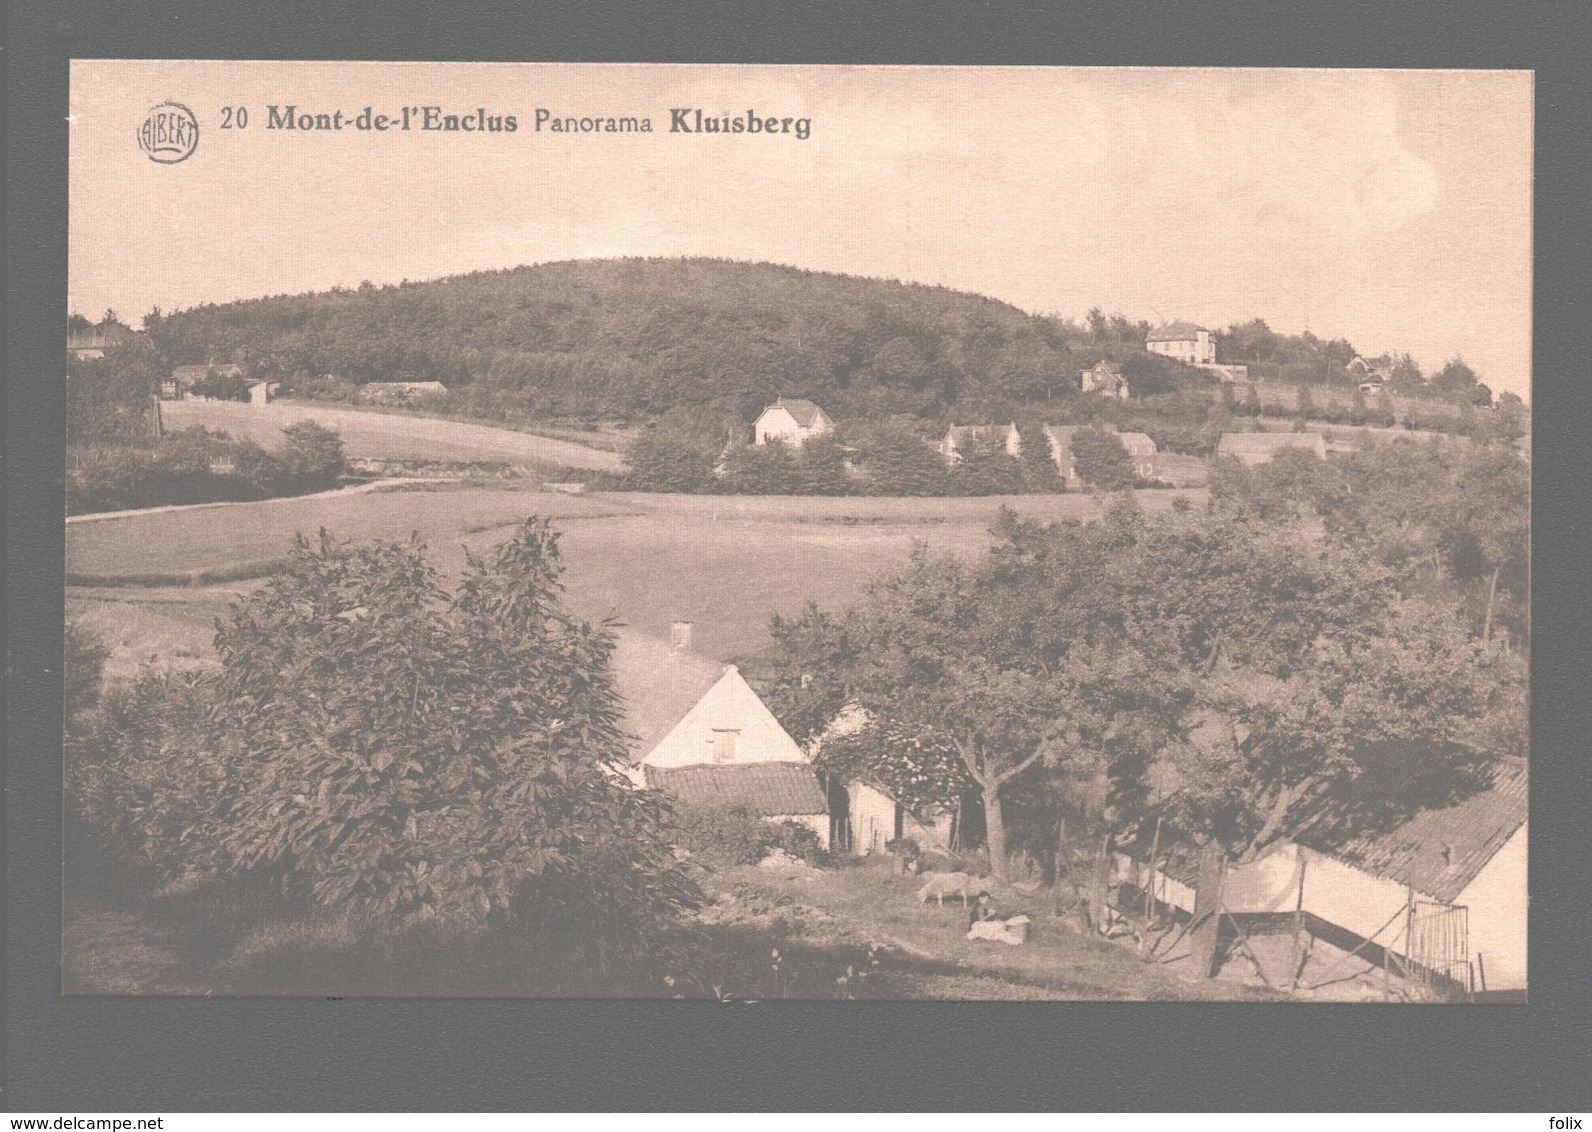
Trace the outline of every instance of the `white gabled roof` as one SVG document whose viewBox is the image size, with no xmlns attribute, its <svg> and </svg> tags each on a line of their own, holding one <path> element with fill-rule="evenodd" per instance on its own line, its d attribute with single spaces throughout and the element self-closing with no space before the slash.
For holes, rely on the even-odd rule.
<svg viewBox="0 0 1592 1132">
<path fill-rule="evenodd" d="M 808 756 L 789 735 L 734 665 L 726 666 L 721 677 L 679 721 L 642 759 L 643 764 L 656 767 L 676 767 L 704 763 L 700 739 L 705 731 L 732 729 L 742 733 L 744 741 L 737 744 L 736 762 L 808 762 Z"/>
</svg>

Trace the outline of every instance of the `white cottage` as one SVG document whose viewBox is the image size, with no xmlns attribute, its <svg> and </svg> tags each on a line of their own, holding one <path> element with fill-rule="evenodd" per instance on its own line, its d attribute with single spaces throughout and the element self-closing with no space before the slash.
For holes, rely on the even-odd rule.
<svg viewBox="0 0 1592 1132">
<path fill-rule="evenodd" d="M 776 440 L 799 448 L 809 439 L 826 434 L 834 428 L 833 422 L 821 408 L 811 401 L 793 398 L 780 398 L 765 408 L 754 423 L 754 443 L 760 446 Z"/>
<path fill-rule="evenodd" d="M 814 830 L 826 849 L 830 841 L 829 810 L 823 789 L 805 751 L 793 740 L 733 664 L 724 668 L 721 677 L 645 755 L 640 764 L 647 786 L 668 791 L 687 804 L 742 807 L 754 815 L 772 821 L 792 821 Z"/>
</svg>

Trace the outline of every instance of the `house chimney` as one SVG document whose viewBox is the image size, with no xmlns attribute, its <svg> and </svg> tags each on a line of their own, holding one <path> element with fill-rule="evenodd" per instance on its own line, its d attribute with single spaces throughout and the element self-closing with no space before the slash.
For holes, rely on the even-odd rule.
<svg viewBox="0 0 1592 1132">
<path fill-rule="evenodd" d="M 683 620 L 678 620 L 672 623 L 670 633 L 670 645 L 672 650 L 676 652 L 688 650 L 691 646 L 693 622 Z"/>
</svg>

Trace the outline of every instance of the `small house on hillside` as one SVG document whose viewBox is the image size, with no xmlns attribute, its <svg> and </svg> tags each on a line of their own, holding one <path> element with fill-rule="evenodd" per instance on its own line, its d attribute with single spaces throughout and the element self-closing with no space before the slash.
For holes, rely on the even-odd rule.
<svg viewBox="0 0 1592 1132">
<path fill-rule="evenodd" d="M 411 381 L 407 382 L 372 382 L 359 386 L 358 397 L 367 403 L 391 406 L 401 406 L 417 404 L 424 396 L 448 393 L 447 387 L 440 381 Z"/>
<path fill-rule="evenodd" d="M 250 404 L 261 405 L 275 399 L 282 383 L 277 380 L 256 379 L 249 382 L 248 387 L 248 395 Z"/>
<path fill-rule="evenodd" d="M 1324 459 L 1327 454 L 1327 445 L 1322 433 L 1308 432 L 1275 432 L 1223 433 L 1215 453 L 1219 457 L 1234 457 L 1249 467 L 1270 462 L 1278 452 L 1292 448 L 1308 451 Z"/>
<path fill-rule="evenodd" d="M 1216 360 L 1215 337 L 1210 330 L 1182 321 L 1176 321 L 1153 331 L 1147 336 L 1146 351 L 1175 359 L 1189 365 L 1201 365 L 1214 364 Z"/>
<path fill-rule="evenodd" d="M 1018 429 L 1015 422 L 1007 425 L 951 425 L 941 443 L 941 454 L 948 465 L 953 465 L 962 460 L 967 452 L 979 444 L 1002 449 L 1010 456 L 1020 457 L 1022 448 Z"/>
<path fill-rule="evenodd" d="M 754 423 L 754 443 L 761 446 L 773 440 L 799 447 L 812 438 L 826 434 L 834 428 L 833 422 L 821 408 L 809 400 L 782 397 L 764 409 Z"/>
<path fill-rule="evenodd" d="M 1129 381 L 1124 375 L 1119 364 L 1101 359 L 1093 367 L 1080 371 L 1080 391 L 1084 393 L 1098 393 L 1126 400 L 1130 395 Z"/>
<path fill-rule="evenodd" d="M 827 849 L 830 843 L 830 815 L 824 789 L 802 748 L 794 741 L 732 664 L 644 755 L 639 765 L 647 787 L 667 790 L 687 804 L 742 807 L 754 816 L 773 821 L 794 821 L 813 830 Z"/>
<path fill-rule="evenodd" d="M 1044 429 L 1051 455 L 1069 490 L 1081 490 L 1083 483 L 1077 472 L 1071 449 L 1071 439 L 1079 429 L 1088 426 L 1068 426 L 1050 425 Z M 1146 480 L 1156 479 L 1158 470 L 1158 450 L 1153 440 L 1143 432 L 1116 432 L 1117 436 L 1133 461 L 1135 475 Z"/>
</svg>

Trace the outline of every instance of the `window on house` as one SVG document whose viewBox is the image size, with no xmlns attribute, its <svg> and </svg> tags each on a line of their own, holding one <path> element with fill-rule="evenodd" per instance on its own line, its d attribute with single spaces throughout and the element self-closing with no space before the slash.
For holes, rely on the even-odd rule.
<svg viewBox="0 0 1592 1132">
<path fill-rule="evenodd" d="M 736 740 L 739 733 L 739 729 L 714 729 L 710 736 L 711 754 L 714 762 L 733 762 L 735 758 L 736 746 Z"/>
</svg>

